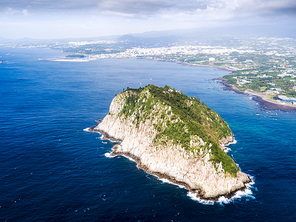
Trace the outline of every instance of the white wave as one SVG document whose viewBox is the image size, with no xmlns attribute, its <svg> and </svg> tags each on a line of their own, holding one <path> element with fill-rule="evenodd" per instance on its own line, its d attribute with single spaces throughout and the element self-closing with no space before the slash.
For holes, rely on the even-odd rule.
<svg viewBox="0 0 296 222">
<path fill-rule="evenodd" d="M 246 185 L 246 189 L 243 191 L 237 191 L 234 196 L 230 197 L 232 198 L 227 198 L 223 196 L 218 199 L 218 201 L 208 200 L 204 200 L 196 196 L 196 194 L 189 191 L 188 190 L 187 196 L 191 198 L 193 200 L 205 205 L 213 205 L 216 203 L 220 204 L 221 205 L 228 204 L 232 202 L 237 199 L 241 199 L 244 197 L 250 198 L 253 199 L 257 199 L 252 195 L 253 193 L 251 189 L 253 184 L 254 185 L 255 184 L 253 176 L 248 175 L 251 179 L 253 181 L 247 184 Z M 168 183 L 180 187 L 178 188 L 182 188 L 186 189 L 185 186 L 177 184 L 172 182 L 167 179 L 163 178 L 159 178 L 157 175 L 148 173 L 147 171 L 143 169 L 138 167 L 138 163 L 136 168 L 144 170 L 147 174 L 157 177 L 156 178 L 164 183 Z M 111 156 L 111 153 L 105 153 L 104 155 L 109 158 L 113 158 L 116 156 Z M 128 156 L 123 155 L 124 157 L 129 159 L 131 161 L 136 162 L 135 160 Z"/>
<path fill-rule="evenodd" d="M 253 195 L 253 193 L 251 189 L 247 185 L 247 188 L 245 190 L 241 191 L 237 191 L 235 195 L 229 199 L 224 197 L 220 197 L 218 201 L 221 204 L 227 204 L 232 202 L 238 199 L 247 198 L 247 200 L 250 199 L 256 199 Z"/>
<path fill-rule="evenodd" d="M 89 127 L 84 129 L 83 130 L 83 131 L 90 132 L 99 133 L 99 134 L 101 133 L 91 130 L 90 131 L 91 127 Z M 99 138 L 103 139 L 103 135 Z"/>
<path fill-rule="evenodd" d="M 161 178 L 157 177 L 158 179 L 164 183 L 166 183 L 174 185 L 179 187 L 180 188 L 185 188 L 185 186 L 174 183 L 168 180 L 169 179 Z"/>
<path fill-rule="evenodd" d="M 255 182 L 255 177 L 248 174 L 247 174 L 252 181 L 249 183 L 245 185 L 248 187 L 250 187 L 255 184 L 254 180 Z"/>
<path fill-rule="evenodd" d="M 123 155 L 123 156 L 133 162 L 136 162 L 137 163 L 134 159 L 128 156 Z M 137 166 L 138 166 L 138 165 L 137 164 Z"/>
<path fill-rule="evenodd" d="M 216 203 L 222 205 L 231 203 L 235 201 L 236 200 L 241 200 L 242 198 L 246 198 L 247 202 L 250 199 L 256 199 L 253 195 L 251 188 L 254 188 L 251 186 L 255 184 L 255 183 L 252 177 L 252 182 L 248 184 L 246 184 L 246 189 L 242 191 L 237 191 L 234 196 L 230 197 L 232 198 L 227 198 L 224 196 L 218 197 L 220 198 L 216 201 L 210 200 L 204 200 L 196 196 L 196 194 L 191 192 L 188 192 L 187 196 L 191 198 L 193 200 L 205 205 L 213 205 Z"/>
<path fill-rule="evenodd" d="M 233 140 L 234 141 L 227 143 L 229 144 L 224 145 L 224 149 L 225 147 L 224 152 L 228 153 L 227 152 L 231 151 L 231 148 L 227 147 L 230 145 L 235 144 L 237 143 L 237 139 L 236 141 L 234 137 Z"/>
<path fill-rule="evenodd" d="M 112 156 L 111 153 L 105 153 L 105 155 L 104 153 L 105 157 L 110 158 L 114 158 L 116 156 Z"/>
<path fill-rule="evenodd" d="M 234 144 L 238 143 L 236 142 L 238 141 L 234 138 L 233 142 L 230 142 L 229 145 Z"/>
<path fill-rule="evenodd" d="M 199 199 L 201 198 L 197 197 L 195 193 L 189 192 L 187 194 L 188 198 L 189 197 L 193 200 L 205 205 L 214 205 L 215 201 L 207 200 Z"/>
<path fill-rule="evenodd" d="M 225 153 L 227 153 L 232 150 L 228 147 L 226 147 L 223 149 Z"/>
<path fill-rule="evenodd" d="M 234 137 L 233 140 L 233 141 L 228 143 L 227 145 L 224 145 L 224 149 L 225 147 L 224 152 L 228 153 L 227 152 L 231 151 L 231 148 L 227 147 L 230 145 L 235 144 L 237 143 L 237 139 L 236 141 Z"/>
</svg>

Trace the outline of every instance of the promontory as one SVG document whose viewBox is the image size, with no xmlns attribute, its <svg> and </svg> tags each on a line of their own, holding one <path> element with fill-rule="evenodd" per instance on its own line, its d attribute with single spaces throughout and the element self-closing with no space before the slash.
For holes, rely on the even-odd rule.
<svg viewBox="0 0 296 222">
<path fill-rule="evenodd" d="M 152 85 L 147 85 L 146 87 L 137 89 L 128 89 L 115 96 L 110 106 L 108 115 L 104 117 L 97 126 L 91 128 L 92 131 L 96 131 L 101 133 L 111 140 L 121 141 L 113 147 L 112 155 L 122 155 L 130 157 L 136 161 L 139 167 L 144 169 L 150 173 L 169 180 L 174 183 L 182 185 L 202 199 L 216 200 L 221 196 L 231 197 L 236 191 L 245 189 L 247 183 L 252 182 L 246 173 L 242 173 L 231 157 L 224 151 L 225 145 L 233 141 L 233 136 L 231 130 L 226 122 L 214 111 L 208 107 L 196 97 L 190 97 L 168 86 L 163 88 Z"/>
</svg>

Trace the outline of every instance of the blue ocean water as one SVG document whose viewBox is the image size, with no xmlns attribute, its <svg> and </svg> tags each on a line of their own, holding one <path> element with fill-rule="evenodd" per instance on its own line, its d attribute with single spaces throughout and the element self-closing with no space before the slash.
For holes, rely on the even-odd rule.
<svg viewBox="0 0 296 222">
<path fill-rule="evenodd" d="M 261 109 L 260 105 L 247 96 L 223 90 L 221 85 L 211 79 L 223 76 L 229 72 L 212 68 L 184 66 L 175 63 L 150 60 L 122 59 L 107 59 L 86 63 L 56 62 L 45 60 L 37 60 L 59 57 L 60 53 L 46 49 L 20 49 L 0 48 L 0 83 L 0 221 L 228 221 L 296 221 L 296 112 L 270 111 Z M 252 176 L 255 182 L 250 189 L 251 193 L 226 203 L 203 204 L 189 197 L 186 189 L 164 182 L 136 167 L 135 163 L 124 157 L 107 158 L 105 154 L 111 152 L 112 142 L 101 139 L 100 134 L 85 132 L 85 128 L 96 125 L 95 120 L 103 118 L 107 113 L 112 98 L 124 88 L 145 86 L 150 83 L 160 86 L 169 85 L 190 96 L 197 96 L 211 108 L 218 112 L 229 124 L 238 143 L 228 146 L 232 149 L 228 154 L 232 156 L 242 170 Z"/>
</svg>

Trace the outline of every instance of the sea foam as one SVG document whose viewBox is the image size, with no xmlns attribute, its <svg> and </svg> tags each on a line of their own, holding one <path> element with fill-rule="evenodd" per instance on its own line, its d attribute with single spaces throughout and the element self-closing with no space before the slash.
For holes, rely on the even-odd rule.
<svg viewBox="0 0 296 222">
<path fill-rule="evenodd" d="M 187 196 L 191 198 L 193 200 L 205 205 L 211 205 L 218 204 L 222 205 L 231 203 L 239 199 L 246 198 L 247 201 L 251 199 L 256 199 L 253 195 L 253 193 L 251 189 L 255 183 L 254 181 L 254 177 L 250 175 L 247 175 L 251 178 L 252 182 L 246 184 L 246 189 L 242 191 L 237 191 L 234 196 L 230 197 L 232 198 L 227 198 L 223 196 L 221 197 L 216 201 L 208 200 L 204 200 L 196 196 L 196 194 L 192 192 L 188 191 Z M 138 164 L 136 168 L 144 170 L 147 174 L 157 177 L 156 178 L 164 183 L 166 183 L 174 185 L 180 188 L 186 189 L 185 186 L 174 183 L 167 179 L 158 177 L 157 175 L 152 174 L 148 173 L 145 169 L 141 168 L 138 167 Z M 105 153 L 104 155 L 108 158 L 113 158 L 116 156 L 112 156 L 111 153 Z M 135 160 L 128 156 L 122 155 L 123 156 L 133 162 L 137 162 Z"/>
<path fill-rule="evenodd" d="M 224 152 L 228 153 L 227 152 L 231 151 L 231 148 L 227 147 L 230 145 L 235 144 L 237 143 L 237 139 L 236 141 L 234 137 L 234 139 L 233 142 L 231 142 L 226 145 L 223 146 L 225 147 Z"/>
<path fill-rule="evenodd" d="M 166 183 L 174 185 L 179 187 L 180 188 L 184 188 L 185 190 L 185 186 L 174 183 L 168 180 L 169 179 L 161 178 L 157 177 L 158 179 L 164 183 Z"/>
<path fill-rule="evenodd" d="M 224 151 L 225 152 L 227 153 L 232 150 L 230 148 L 225 146 Z"/>
<path fill-rule="evenodd" d="M 237 191 L 234 196 L 230 197 L 232 198 L 227 198 L 224 196 L 218 197 L 220 198 L 216 201 L 210 200 L 204 200 L 196 196 L 196 194 L 189 191 L 187 194 L 187 196 L 191 198 L 193 200 L 205 205 L 211 205 L 218 204 L 223 205 L 235 202 L 237 200 L 242 200 L 243 198 L 247 201 L 256 199 L 253 195 L 252 189 L 254 184 L 255 184 L 254 179 L 253 177 L 249 175 L 249 176 L 252 180 L 253 181 L 247 184 L 246 185 L 246 189 L 242 191 Z"/>
<path fill-rule="evenodd" d="M 105 155 L 104 153 L 105 157 L 110 158 L 114 158 L 115 156 L 110 155 L 113 153 L 105 153 Z"/>
<path fill-rule="evenodd" d="M 236 144 L 237 142 L 237 140 L 234 138 L 233 142 L 231 142 L 227 145 Z"/>
</svg>

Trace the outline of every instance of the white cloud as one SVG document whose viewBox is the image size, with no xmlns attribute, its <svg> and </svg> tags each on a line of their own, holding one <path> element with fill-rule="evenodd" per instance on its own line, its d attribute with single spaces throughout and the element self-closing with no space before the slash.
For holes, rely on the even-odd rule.
<svg viewBox="0 0 296 222">
<path fill-rule="evenodd" d="M 28 10 L 27 9 L 23 9 L 22 12 L 22 13 L 24 16 L 28 16 L 29 14 Z"/>
<path fill-rule="evenodd" d="M 37 35 L 41 38 L 52 37 L 91 36 L 110 35 L 151 31 L 205 27 L 216 27 L 241 23 L 248 24 L 258 24 L 261 22 L 265 24 L 272 24 L 286 18 L 295 23 L 296 21 L 296 0 L 82 0 L 50 0 L 1 0 L 0 19 L 0 29 L 4 34 L 4 28 L 13 35 L 23 35 L 32 36 L 33 34 Z M 25 26 L 23 22 L 27 22 Z"/>
<path fill-rule="evenodd" d="M 19 10 L 15 10 L 9 7 L 6 7 L 5 9 L 5 13 L 11 15 L 16 14 L 14 13 L 19 13 Z"/>
<path fill-rule="evenodd" d="M 27 16 L 29 15 L 29 11 L 26 9 L 20 10 L 16 10 L 10 7 L 6 7 L 5 9 L 5 13 L 8 15 L 18 15 L 23 14 L 21 15 Z"/>
</svg>

